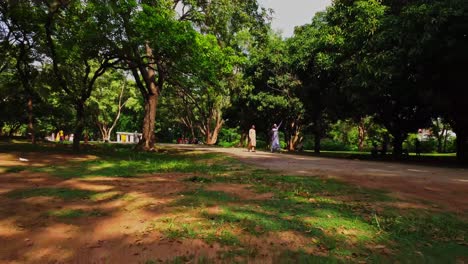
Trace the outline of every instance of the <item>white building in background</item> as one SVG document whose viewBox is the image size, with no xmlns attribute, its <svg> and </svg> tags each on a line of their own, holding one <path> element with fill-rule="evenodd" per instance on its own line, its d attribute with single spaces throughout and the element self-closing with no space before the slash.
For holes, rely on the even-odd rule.
<svg viewBox="0 0 468 264">
<path fill-rule="evenodd" d="M 427 141 L 433 138 L 433 133 L 431 129 L 418 129 L 418 139 L 421 141 Z M 448 138 L 452 138 L 456 137 L 456 134 L 451 130 L 447 130 L 443 133 L 449 136 L 448 137 Z"/>
<path fill-rule="evenodd" d="M 116 132 L 117 136 L 117 143 L 133 143 L 135 144 L 139 142 L 142 137 L 142 133 L 133 132 Z"/>
</svg>

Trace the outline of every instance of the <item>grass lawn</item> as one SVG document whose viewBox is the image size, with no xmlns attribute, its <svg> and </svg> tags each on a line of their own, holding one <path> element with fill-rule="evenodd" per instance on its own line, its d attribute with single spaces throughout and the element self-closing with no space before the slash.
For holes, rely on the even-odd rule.
<svg viewBox="0 0 468 264">
<path fill-rule="evenodd" d="M 249 262 L 304 263 L 462 263 L 468 262 L 467 214 L 456 215 L 425 203 L 418 203 L 414 206 L 401 206 L 416 203 L 396 199 L 382 191 L 361 188 L 319 177 L 302 177 L 253 168 L 228 157 L 206 152 L 182 151 L 167 147 L 155 153 L 136 153 L 129 146 L 115 145 L 97 145 L 89 147 L 82 156 L 71 154 L 66 146 L 45 145 L 36 147 L 20 144 L 2 143 L 0 169 L 0 243 L 8 246 L 0 251 L 0 261 L 35 263 L 55 261 L 70 262 L 79 260 L 118 263 L 244 263 Z M 27 156 L 31 162 L 29 166 L 14 162 L 18 155 Z M 63 237 L 53 231 L 65 229 Z"/>
</svg>

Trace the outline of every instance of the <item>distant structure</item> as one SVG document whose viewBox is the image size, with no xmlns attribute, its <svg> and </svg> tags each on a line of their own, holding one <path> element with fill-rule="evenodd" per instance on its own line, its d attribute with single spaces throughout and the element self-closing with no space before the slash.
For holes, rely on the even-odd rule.
<svg viewBox="0 0 468 264">
<path fill-rule="evenodd" d="M 418 140 L 421 141 L 428 141 L 432 136 L 432 131 L 429 129 L 419 129 L 418 132 Z"/>
<path fill-rule="evenodd" d="M 135 143 L 135 144 L 139 142 L 142 136 L 142 133 L 133 132 L 116 132 L 117 136 L 117 143 Z"/>
<path fill-rule="evenodd" d="M 418 129 L 418 140 L 421 141 L 427 141 L 434 137 L 434 132 L 430 129 Z M 446 130 L 445 133 L 451 138 L 456 137 L 456 134 L 451 130 Z"/>
</svg>

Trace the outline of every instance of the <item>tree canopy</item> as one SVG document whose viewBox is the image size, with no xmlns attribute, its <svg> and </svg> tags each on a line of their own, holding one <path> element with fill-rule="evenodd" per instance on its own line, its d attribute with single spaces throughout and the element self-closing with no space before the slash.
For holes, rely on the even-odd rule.
<svg viewBox="0 0 468 264">
<path fill-rule="evenodd" d="M 447 131 L 455 131 L 457 157 L 462 161 L 468 160 L 468 111 L 465 105 L 468 100 L 467 80 L 468 50 L 468 4 L 466 0 L 402 1 L 336 0 L 324 11 L 311 16 L 310 23 L 296 27 L 293 37 L 284 39 L 270 28 L 271 11 L 261 7 L 257 1 L 191 0 L 45 1 L 3 1 L 0 5 L 0 124 L 4 135 L 24 134 L 33 140 L 63 129 L 74 134 L 74 148 L 78 151 L 84 132 L 108 142 L 117 129 L 142 131 L 139 149 L 152 150 L 157 140 L 173 141 L 174 137 L 187 136 L 198 139 L 207 144 L 217 144 L 224 128 L 235 130 L 244 138 L 252 124 L 256 125 L 259 137 L 268 144 L 268 133 L 273 123 L 283 122 L 284 141 L 289 151 L 295 150 L 312 138 L 310 147 L 319 153 L 325 140 L 353 142 L 362 150 L 378 143 L 386 150 L 387 143 L 391 143 L 394 157 L 400 157 L 418 129 L 431 129 L 439 151 L 446 149 Z"/>
</svg>

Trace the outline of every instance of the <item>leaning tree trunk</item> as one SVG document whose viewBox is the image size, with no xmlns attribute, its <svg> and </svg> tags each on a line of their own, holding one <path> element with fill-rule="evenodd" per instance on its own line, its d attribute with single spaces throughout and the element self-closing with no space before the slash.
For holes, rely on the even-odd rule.
<svg viewBox="0 0 468 264">
<path fill-rule="evenodd" d="M 291 126 L 291 130 L 292 132 L 289 137 L 288 142 L 288 151 L 295 151 L 297 147 L 297 146 L 302 139 L 301 134 L 301 129 L 297 124 L 295 121 Z"/>
<path fill-rule="evenodd" d="M 213 121 L 213 114 L 210 114 L 210 117 L 206 119 L 205 124 L 205 134 L 206 144 L 208 145 L 212 145 L 216 144 L 219 133 L 224 123 L 224 120 L 222 119 L 222 115 L 221 111 L 216 111 L 215 118 L 214 123 L 215 121 L 215 126 L 212 130 L 211 125 Z"/>
</svg>

